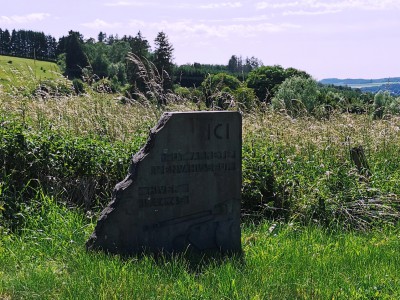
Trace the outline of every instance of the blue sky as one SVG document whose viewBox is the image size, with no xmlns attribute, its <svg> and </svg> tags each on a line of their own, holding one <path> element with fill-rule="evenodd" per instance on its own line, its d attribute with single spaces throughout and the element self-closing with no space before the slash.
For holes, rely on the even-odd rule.
<svg viewBox="0 0 400 300">
<path fill-rule="evenodd" d="M 42 32 L 58 37 L 66 35 L 70 29 L 81 32 L 85 38 L 94 37 L 101 31 L 111 34 L 126 35 L 135 35 L 139 31 L 152 43 L 158 32 L 165 31 L 174 47 L 174 60 L 176 64 L 194 63 L 227 64 L 231 55 L 254 56 L 262 60 L 265 65 L 279 64 L 285 67 L 294 67 L 309 72 L 316 80 L 330 77 L 349 78 L 375 78 L 400 76 L 400 0 L 383 0 L 379 1 L 363 0 L 284 0 L 280 1 L 256 0 L 239 1 L 209 0 L 187 1 L 170 0 L 166 1 L 150 0 L 58 0 L 14 1 L 2 0 L 0 15 L 0 29 L 28 29 Z"/>
</svg>

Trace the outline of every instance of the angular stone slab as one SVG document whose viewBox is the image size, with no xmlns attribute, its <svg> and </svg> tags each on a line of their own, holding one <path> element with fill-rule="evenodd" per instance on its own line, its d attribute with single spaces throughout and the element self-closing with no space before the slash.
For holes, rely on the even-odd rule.
<svg viewBox="0 0 400 300">
<path fill-rule="evenodd" d="M 191 250 L 198 252 L 241 252 L 240 213 L 241 189 L 241 158 L 242 134 L 241 115 L 237 112 L 170 112 L 163 115 L 158 123 L 151 131 L 147 143 L 133 158 L 127 177 L 115 187 L 111 203 L 102 212 L 94 232 L 86 243 L 88 249 L 101 250 L 112 253 L 128 255 L 145 252 L 158 253 L 176 253 Z"/>
</svg>

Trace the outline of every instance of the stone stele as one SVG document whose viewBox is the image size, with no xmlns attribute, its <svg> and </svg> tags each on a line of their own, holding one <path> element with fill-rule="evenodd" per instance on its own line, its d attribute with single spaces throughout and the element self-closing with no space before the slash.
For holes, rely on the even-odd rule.
<svg viewBox="0 0 400 300">
<path fill-rule="evenodd" d="M 241 116 L 239 112 L 171 112 L 164 113 L 157 125 L 151 130 L 147 143 L 138 153 L 133 156 L 128 175 L 124 180 L 116 185 L 111 202 L 102 212 L 95 229 L 86 244 L 88 250 L 101 250 L 111 253 L 129 255 L 144 253 L 176 253 L 190 251 L 197 253 L 209 252 L 234 253 L 241 251 L 240 213 L 241 191 L 241 159 L 242 133 Z"/>
</svg>

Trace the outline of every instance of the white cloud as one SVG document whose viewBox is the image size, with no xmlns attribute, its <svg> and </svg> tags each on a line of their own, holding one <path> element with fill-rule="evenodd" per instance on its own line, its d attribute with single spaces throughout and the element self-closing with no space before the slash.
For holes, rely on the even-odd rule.
<svg viewBox="0 0 400 300">
<path fill-rule="evenodd" d="M 96 19 L 96 20 L 92 22 L 80 24 L 83 26 L 93 29 L 104 29 L 117 28 L 122 26 L 122 23 L 119 22 L 109 23 L 105 21 L 100 19 Z"/>
<path fill-rule="evenodd" d="M 149 2 L 131 1 L 119 1 L 117 2 L 110 2 L 104 3 L 104 6 L 113 7 L 139 7 L 154 6 L 155 4 L 156 3 Z"/>
<path fill-rule="evenodd" d="M 43 20 L 46 18 L 50 17 L 50 14 L 46 13 L 31 13 L 33 14 L 22 15 L 4 16 L 0 16 L 0 24 L 12 25 L 13 24 L 21 24 L 30 23 Z"/>
<path fill-rule="evenodd" d="M 263 2 L 259 2 L 255 4 L 256 9 L 260 10 L 270 8 L 274 9 L 278 9 L 290 7 L 295 7 L 299 6 L 299 2 L 298 1 L 294 2 L 278 3 L 273 2 L 275 1 L 271 1 L 267 2 L 265 1 Z"/>
<path fill-rule="evenodd" d="M 313 16 L 318 15 L 333 14 L 338 13 L 342 10 L 328 10 L 310 11 L 299 10 L 297 11 L 286 11 L 281 14 L 284 16 L 298 15 L 301 16 Z"/>
<path fill-rule="evenodd" d="M 200 5 L 199 4 L 199 8 L 206 9 L 212 9 L 229 8 L 238 8 L 242 7 L 242 3 L 240 2 L 225 2 L 221 3 L 212 3 Z"/>
<path fill-rule="evenodd" d="M 384 0 L 380 1 L 370 0 L 349 0 L 331 1 L 323 0 L 325 1 L 309 0 L 300 0 L 296 1 L 284 2 L 277 3 L 274 1 L 264 1 L 255 3 L 255 8 L 259 10 L 268 9 L 277 9 L 296 8 L 303 11 L 307 11 L 310 9 L 321 9 L 325 13 L 341 11 L 349 9 L 370 10 L 381 10 L 400 9 L 400 1 L 396 0 Z"/>
<path fill-rule="evenodd" d="M 165 21 L 157 22 L 146 22 L 138 20 L 132 20 L 129 24 L 130 27 L 135 28 L 145 28 L 160 31 L 167 31 L 172 35 L 176 34 L 188 36 L 197 36 L 216 37 L 225 38 L 231 36 L 253 36 L 260 33 L 276 33 L 299 28 L 301 27 L 293 24 L 285 23 L 277 24 L 264 22 L 256 24 L 249 24 L 233 23 L 229 24 L 213 25 L 203 22 L 201 23 L 188 20 L 184 21 L 169 22 Z"/>
</svg>

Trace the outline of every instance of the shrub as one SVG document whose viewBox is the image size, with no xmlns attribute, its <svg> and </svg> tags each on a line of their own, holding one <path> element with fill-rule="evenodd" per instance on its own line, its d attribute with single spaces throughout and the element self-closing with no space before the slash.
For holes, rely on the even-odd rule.
<svg viewBox="0 0 400 300">
<path fill-rule="evenodd" d="M 54 80 L 45 80 L 41 81 L 38 88 L 34 91 L 34 95 L 40 97 L 45 98 L 50 97 L 71 96 L 74 92 L 74 87 L 72 82 L 66 79 L 62 78 Z"/>
<path fill-rule="evenodd" d="M 272 105 L 274 109 L 284 109 L 290 115 L 294 117 L 301 115 L 305 113 L 313 113 L 317 106 L 322 104 L 318 100 L 318 89 L 317 82 L 313 79 L 296 76 L 287 79 L 281 84 L 275 96 L 272 101 Z"/>
<path fill-rule="evenodd" d="M 76 79 L 73 79 L 72 83 L 76 94 L 79 95 L 79 94 L 83 94 L 85 93 L 85 89 L 83 81 L 80 79 L 74 78 Z"/>
<path fill-rule="evenodd" d="M 306 78 L 310 78 L 310 75 L 303 71 L 292 68 L 285 69 L 279 65 L 275 65 L 273 66 L 264 66 L 256 69 L 250 72 L 248 76 L 246 81 L 247 87 L 254 89 L 256 95 L 261 102 L 265 102 L 269 103 L 274 96 L 279 87 L 279 85 L 283 82 L 288 78 L 295 76 Z"/>
<path fill-rule="evenodd" d="M 249 110 L 253 109 L 256 105 L 257 101 L 256 102 L 257 98 L 253 89 L 246 87 L 241 87 L 239 88 L 233 92 L 235 97 L 236 102 L 240 108 L 244 109 L 245 110 Z"/>
<path fill-rule="evenodd" d="M 87 209 L 99 203 L 105 203 L 109 201 L 110 194 L 115 184 L 125 176 L 130 159 L 129 154 L 137 151 L 137 144 L 121 143 L 112 144 L 98 137 L 94 140 L 90 137 L 77 137 L 50 131 L 31 132 L 22 125 L 15 123 L 8 123 L 0 127 L 0 171 L 5 180 L 4 189 L 0 192 L 4 208 L 3 216 L 14 225 L 19 225 L 23 216 L 19 214 L 24 207 L 30 207 L 29 199 L 33 198 L 38 190 L 43 189 L 47 194 L 56 195 L 60 199 L 67 200 L 79 205 L 84 205 Z"/>
<path fill-rule="evenodd" d="M 225 108 L 229 106 L 233 99 L 232 92 L 237 89 L 241 86 L 241 82 L 235 77 L 231 75 L 224 73 L 220 73 L 216 74 L 209 74 L 204 80 L 201 85 L 201 89 L 202 89 L 207 107 L 212 107 Z"/>
<path fill-rule="evenodd" d="M 389 91 L 379 91 L 374 97 L 374 111 L 373 115 L 375 119 L 381 119 L 386 114 L 399 114 L 400 112 L 400 97 L 397 98 L 391 95 Z"/>
</svg>

